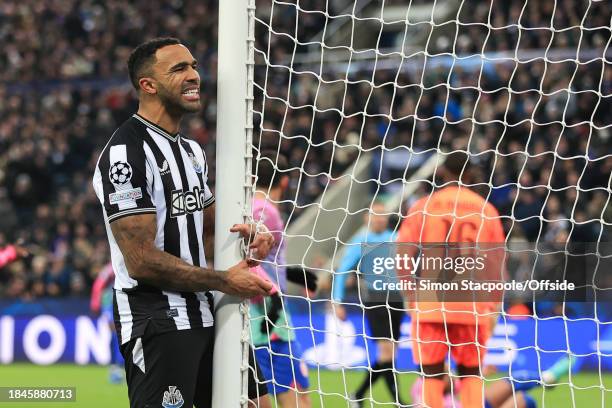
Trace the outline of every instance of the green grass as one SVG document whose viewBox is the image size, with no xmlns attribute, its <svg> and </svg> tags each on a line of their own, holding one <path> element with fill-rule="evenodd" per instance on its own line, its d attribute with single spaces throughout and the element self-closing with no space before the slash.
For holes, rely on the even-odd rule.
<svg viewBox="0 0 612 408">
<path fill-rule="evenodd" d="M 0 403 L 0 407 L 35 408 L 46 407 L 89 408 L 128 407 L 127 390 L 126 385 L 112 385 L 107 382 L 108 371 L 105 367 L 93 366 L 59 365 L 42 367 L 26 364 L 0 366 L 0 386 L 74 386 L 77 390 L 77 403 Z M 567 378 L 561 380 L 567 385 L 561 385 L 553 389 L 544 390 L 540 388 L 530 391 L 542 407 L 558 408 L 573 407 L 584 408 L 599 407 L 612 407 L 612 373 L 604 374 L 602 378 L 596 373 L 581 373 L 572 378 L 573 387 L 569 387 Z M 355 389 L 365 374 L 364 372 L 346 371 L 344 379 L 341 372 L 319 371 L 311 370 L 311 396 L 314 407 L 336 408 L 347 407 L 347 403 L 342 396 Z M 375 386 L 373 391 L 374 407 L 393 407 L 388 402 L 393 400 L 381 380 Z M 410 374 L 402 374 L 399 379 L 402 395 L 407 398 L 413 381 L 416 377 Z"/>
</svg>

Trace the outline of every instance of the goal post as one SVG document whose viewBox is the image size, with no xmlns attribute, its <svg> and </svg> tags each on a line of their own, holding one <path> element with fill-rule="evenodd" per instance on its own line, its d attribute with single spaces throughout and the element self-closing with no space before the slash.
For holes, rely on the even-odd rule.
<svg viewBox="0 0 612 408">
<path fill-rule="evenodd" d="M 252 43 L 253 15 L 254 9 L 253 0 L 219 1 L 218 36 L 217 130 L 216 153 L 216 180 L 221 181 L 215 184 L 216 205 L 215 224 L 215 269 L 226 270 L 244 258 L 244 252 L 237 233 L 232 234 L 228 231 L 235 224 L 249 219 L 250 199 L 250 137 L 252 133 L 252 56 Z M 248 333 L 244 318 L 245 308 L 241 307 L 241 299 L 217 292 L 215 302 L 215 340 L 213 364 L 213 406 L 233 408 L 246 405 L 248 365 Z"/>
</svg>

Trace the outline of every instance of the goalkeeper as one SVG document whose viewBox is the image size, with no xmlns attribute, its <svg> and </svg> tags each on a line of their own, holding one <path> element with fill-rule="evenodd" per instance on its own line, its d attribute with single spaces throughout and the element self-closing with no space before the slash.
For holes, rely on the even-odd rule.
<svg viewBox="0 0 612 408">
<path fill-rule="evenodd" d="M 485 395 L 484 408 L 538 408 L 535 400 L 527 391 L 542 386 L 553 387 L 558 384 L 561 377 L 568 374 L 573 365 L 570 357 L 562 357 L 551 367 L 540 374 L 536 371 L 520 370 L 513 371 L 512 376 L 494 381 L 485 388 Z M 461 403 L 454 398 L 461 386 L 460 382 L 455 381 L 453 386 L 449 377 L 445 376 L 444 400 L 443 408 L 462 408 Z M 423 406 L 423 379 L 417 379 L 412 386 L 412 403 L 416 406 Z"/>
<path fill-rule="evenodd" d="M 309 395 L 305 391 L 309 386 L 307 365 L 301 360 L 302 349 L 295 339 L 295 334 L 291 329 L 291 318 L 280 297 L 286 292 L 287 272 L 285 257 L 285 243 L 281 237 L 285 227 L 277 205 L 289 183 L 289 177 L 279 172 L 270 159 L 276 157 L 275 163 L 278 168 L 284 169 L 288 167 L 285 157 L 274 151 L 263 151 L 255 172 L 257 176 L 256 190 L 253 202 L 253 217 L 255 222 L 263 222 L 275 237 L 275 243 L 267 258 L 256 268 L 252 268 L 257 274 L 265 274 L 275 286 L 270 297 L 252 299 L 250 311 L 251 317 L 251 337 L 255 350 L 256 361 L 266 381 L 269 393 L 275 397 L 281 407 L 293 407 L 297 406 L 307 408 L 311 406 Z"/>
<path fill-rule="evenodd" d="M 463 408 L 482 408 L 484 399 L 481 363 L 486 353 L 485 345 L 491 333 L 495 314 L 500 306 L 499 302 L 484 302 L 466 301 L 460 302 L 421 301 L 410 304 L 412 319 L 413 353 L 414 362 L 420 365 L 423 375 L 423 398 L 425 405 L 434 408 L 443 408 L 445 364 L 449 350 L 456 363 L 461 382 L 460 400 Z M 490 203 L 461 183 L 472 183 L 468 154 L 461 152 L 454 152 L 448 155 L 443 165 L 436 170 L 436 184 L 446 186 L 415 202 L 410 209 L 400 228 L 398 242 L 411 243 L 505 243 L 505 236 L 498 212 Z M 499 275 L 503 270 L 503 261 L 489 254 L 485 262 L 485 273 Z M 399 246 L 398 251 L 411 252 L 410 257 L 416 258 L 415 246 Z"/>
</svg>

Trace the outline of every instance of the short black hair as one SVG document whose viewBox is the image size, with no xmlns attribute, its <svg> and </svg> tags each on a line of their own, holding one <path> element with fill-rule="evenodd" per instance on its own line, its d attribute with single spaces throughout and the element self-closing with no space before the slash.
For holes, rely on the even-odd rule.
<svg viewBox="0 0 612 408">
<path fill-rule="evenodd" d="M 277 187 L 283 175 L 288 168 L 288 163 L 286 157 L 281 153 L 279 153 L 275 150 L 263 150 L 260 154 L 254 155 L 257 160 L 253 160 L 253 175 L 257 175 L 256 187 Z"/>
<path fill-rule="evenodd" d="M 451 175 L 459 177 L 465 172 L 469 171 L 469 157 L 468 153 L 461 151 L 455 151 L 446 156 L 443 166 Z"/>
<path fill-rule="evenodd" d="M 155 55 L 157 50 L 166 46 L 171 45 L 182 44 L 179 39 L 171 37 L 162 37 L 149 40 L 136 47 L 131 53 L 128 59 L 128 69 L 130 81 L 136 90 L 139 90 L 139 81 L 143 74 L 155 61 Z"/>
</svg>

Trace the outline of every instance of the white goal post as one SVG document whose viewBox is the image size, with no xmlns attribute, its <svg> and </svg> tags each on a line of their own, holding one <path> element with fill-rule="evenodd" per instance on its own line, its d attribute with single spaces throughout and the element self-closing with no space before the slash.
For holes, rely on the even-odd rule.
<svg viewBox="0 0 612 408">
<path fill-rule="evenodd" d="M 252 40 L 254 0 L 219 1 L 218 46 L 217 133 L 222 136 L 218 137 L 216 145 L 216 178 L 223 181 L 215 185 L 216 206 L 215 223 L 215 269 L 226 270 L 244 258 L 244 252 L 236 233 L 230 235 L 229 230 L 235 224 L 249 219 L 250 197 L 250 137 L 252 130 Z M 215 297 L 215 349 L 213 363 L 213 407 L 234 407 L 245 406 L 248 369 L 248 335 L 245 316 L 246 311 L 239 298 L 217 293 Z"/>
</svg>

